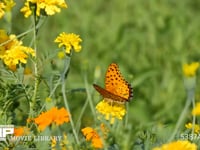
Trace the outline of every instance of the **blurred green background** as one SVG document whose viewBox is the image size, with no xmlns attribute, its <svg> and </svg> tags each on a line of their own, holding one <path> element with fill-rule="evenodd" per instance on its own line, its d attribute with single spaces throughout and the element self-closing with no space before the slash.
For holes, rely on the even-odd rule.
<svg viewBox="0 0 200 150">
<path fill-rule="evenodd" d="M 200 1 L 196 0 L 184 0 L 180 1 L 168 0 L 153 0 L 149 1 L 143 0 L 86 0 L 82 1 L 67 1 L 68 9 L 62 9 L 61 13 L 55 15 L 47 18 L 39 31 L 38 49 L 41 52 L 40 61 L 41 68 L 40 72 L 46 79 L 52 71 L 48 66 L 52 61 L 57 62 L 49 57 L 56 52 L 57 46 L 53 41 L 59 33 L 63 32 L 79 34 L 82 39 L 82 51 L 79 53 L 74 53 L 72 57 L 70 71 L 67 80 L 67 88 L 69 91 L 73 89 L 85 89 L 85 80 L 89 84 L 89 88 L 91 92 L 94 105 L 101 99 L 98 93 L 94 91 L 92 85 L 95 81 L 98 85 L 104 86 L 104 77 L 106 70 L 110 63 L 115 62 L 118 64 L 123 75 L 132 85 L 134 90 L 134 98 L 128 105 L 128 117 L 131 128 L 134 129 L 150 125 L 153 123 L 174 125 L 184 106 L 186 99 L 186 94 L 183 83 L 182 64 L 199 60 L 200 56 L 200 30 Z M 29 29 L 31 23 L 31 19 L 24 19 L 23 14 L 18 11 L 23 5 L 17 2 L 14 10 L 12 24 L 11 33 L 19 34 Z M 78 116 L 87 96 L 84 90 L 76 92 L 69 92 L 68 97 L 75 119 Z M 88 118 L 90 109 L 86 112 L 83 121 L 86 125 L 90 125 L 90 118 Z M 98 79 L 94 77 L 94 73 L 97 66 L 101 68 L 101 75 Z M 197 82 L 196 95 L 197 102 L 200 96 L 199 84 Z M 24 40 L 25 45 L 30 44 L 30 38 L 25 37 Z M 8 27 L 4 21 L 2 25 L 5 29 Z M 39 91 L 45 93 L 44 97 L 48 95 L 46 91 Z M 188 113 L 188 120 L 192 116 Z"/>
</svg>

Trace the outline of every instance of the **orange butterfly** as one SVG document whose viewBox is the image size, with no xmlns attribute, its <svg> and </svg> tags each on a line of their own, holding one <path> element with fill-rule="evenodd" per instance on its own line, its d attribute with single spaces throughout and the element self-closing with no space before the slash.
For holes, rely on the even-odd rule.
<svg viewBox="0 0 200 150">
<path fill-rule="evenodd" d="M 120 103 L 124 103 L 130 101 L 130 100 L 133 96 L 132 88 L 130 84 L 124 79 L 119 70 L 119 68 L 117 64 L 113 63 L 111 64 L 110 64 L 107 70 L 105 80 L 105 89 L 95 84 L 93 84 L 94 88 L 105 98 L 103 99 L 113 102 Z"/>
</svg>

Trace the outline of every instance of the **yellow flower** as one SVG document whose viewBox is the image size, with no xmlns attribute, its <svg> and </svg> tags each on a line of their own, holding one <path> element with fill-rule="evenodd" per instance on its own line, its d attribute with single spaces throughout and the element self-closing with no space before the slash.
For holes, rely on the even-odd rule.
<svg viewBox="0 0 200 150">
<path fill-rule="evenodd" d="M 160 147 L 153 148 L 153 150 L 197 150 L 197 146 L 195 144 L 191 143 L 188 141 L 182 141 L 178 140 L 180 141 L 176 141 L 166 144 L 164 144 Z"/>
<path fill-rule="evenodd" d="M 55 15 L 53 14 L 58 13 L 62 10 L 59 8 L 67 8 L 67 5 L 64 0 L 26 0 L 24 7 L 20 9 L 20 11 L 25 14 L 24 15 L 26 18 L 30 16 L 32 14 L 32 10 L 31 6 L 35 6 L 36 10 L 34 11 L 36 11 L 36 15 L 39 16 L 40 16 L 41 11 L 43 11 L 47 14 L 45 15 Z"/>
<path fill-rule="evenodd" d="M 60 53 L 59 51 L 57 55 L 59 59 L 64 59 L 65 55 L 66 54 L 62 51 L 60 51 Z"/>
<path fill-rule="evenodd" d="M 22 46 L 17 46 L 12 49 L 8 50 L 7 50 L 3 56 L 1 57 L 4 63 L 12 70 L 16 70 L 16 65 L 18 65 L 20 63 L 26 64 L 27 62 L 28 54 L 31 54 L 33 57 L 35 53 L 33 49 Z"/>
<path fill-rule="evenodd" d="M 4 16 L 5 12 L 7 12 L 11 11 L 12 8 L 15 4 L 16 3 L 12 0 L 3 0 L 3 2 L 0 2 L 0 19 Z"/>
<path fill-rule="evenodd" d="M 200 102 L 198 102 L 195 107 L 194 109 L 193 107 L 192 114 L 193 115 L 200 115 Z"/>
<path fill-rule="evenodd" d="M 80 37 L 78 37 L 80 36 L 73 33 L 68 34 L 63 32 L 64 33 L 62 33 L 56 38 L 54 42 L 59 43 L 59 45 L 57 46 L 62 47 L 64 45 L 66 49 L 66 53 L 69 54 L 70 54 L 72 48 L 77 52 L 78 52 L 81 50 L 81 46 L 78 44 L 83 41 L 82 40 Z"/>
<path fill-rule="evenodd" d="M 38 117 L 34 119 L 35 123 L 38 125 L 38 129 L 41 131 L 42 131 L 48 126 L 52 123 L 55 123 L 56 125 L 60 125 L 64 123 L 65 122 L 69 122 L 69 115 L 66 109 L 62 108 L 60 109 L 56 109 L 58 108 L 54 107 L 49 110 L 49 111 L 41 113 Z"/>
<path fill-rule="evenodd" d="M 4 13 L 5 4 L 2 2 L 0 2 L 0 19 L 4 16 L 5 12 Z"/>
<path fill-rule="evenodd" d="M 186 77 L 190 77 L 195 76 L 196 72 L 199 67 L 199 63 L 198 62 L 194 62 L 190 64 L 184 64 L 183 67 L 183 72 Z"/>
<path fill-rule="evenodd" d="M 10 69 L 14 71 L 16 70 L 16 66 L 21 63 L 25 64 L 27 63 L 27 59 L 30 55 L 34 57 L 35 56 L 35 52 L 32 48 L 26 47 L 22 45 L 22 41 L 18 41 L 15 35 L 12 35 L 8 36 L 4 30 L 0 30 L 0 59 L 2 59 L 5 65 Z"/>
<path fill-rule="evenodd" d="M 105 100 L 103 100 L 97 104 L 96 108 L 100 114 L 101 112 L 102 116 L 103 114 L 106 120 L 110 120 L 111 124 L 114 123 L 115 118 L 122 120 L 122 119 L 126 112 L 124 104 L 120 104 L 116 103 L 109 104 L 111 103 Z"/>
<path fill-rule="evenodd" d="M 194 132 L 198 134 L 200 130 L 200 126 L 197 124 L 195 124 L 194 127 Z M 193 126 L 192 123 L 189 123 L 184 126 L 188 129 L 192 129 Z"/>
<path fill-rule="evenodd" d="M 68 138 L 66 133 L 63 133 L 62 139 L 59 144 L 60 146 L 60 150 L 73 150 L 74 149 L 72 145 L 71 144 L 71 143 Z"/>
<path fill-rule="evenodd" d="M 4 0 L 5 6 L 5 11 L 7 12 L 11 11 L 12 7 L 15 6 L 16 3 L 12 0 Z"/>
<path fill-rule="evenodd" d="M 22 42 L 17 40 L 16 36 L 12 34 L 9 36 L 6 34 L 5 30 L 0 30 L 0 57 L 5 54 L 6 51 L 10 49 L 12 49 L 12 47 L 18 46 L 22 45 Z"/>
<path fill-rule="evenodd" d="M 28 18 L 32 13 L 30 6 L 30 4 L 27 0 L 24 5 L 26 5 L 22 8 L 21 9 L 20 11 L 23 13 L 24 13 L 25 18 Z"/>
<path fill-rule="evenodd" d="M 51 148 L 52 150 L 56 150 L 56 146 L 57 142 L 55 137 L 51 139 Z"/>
<path fill-rule="evenodd" d="M 86 141 L 91 141 L 92 142 L 92 146 L 95 148 L 103 148 L 103 144 L 101 139 L 97 132 L 92 128 L 91 127 L 88 127 L 84 128 L 81 130 L 83 134 L 86 138 Z"/>
</svg>

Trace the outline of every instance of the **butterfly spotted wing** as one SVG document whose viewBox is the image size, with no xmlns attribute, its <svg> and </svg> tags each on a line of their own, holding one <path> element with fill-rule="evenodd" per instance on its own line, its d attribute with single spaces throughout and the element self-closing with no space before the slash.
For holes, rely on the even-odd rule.
<svg viewBox="0 0 200 150">
<path fill-rule="evenodd" d="M 106 99 L 112 101 L 122 103 L 129 101 L 133 96 L 132 88 L 130 84 L 124 79 L 119 70 L 119 68 L 117 64 L 113 63 L 111 64 L 110 64 L 107 70 L 105 78 L 105 89 L 95 84 L 93 84 L 94 88 Z"/>
</svg>

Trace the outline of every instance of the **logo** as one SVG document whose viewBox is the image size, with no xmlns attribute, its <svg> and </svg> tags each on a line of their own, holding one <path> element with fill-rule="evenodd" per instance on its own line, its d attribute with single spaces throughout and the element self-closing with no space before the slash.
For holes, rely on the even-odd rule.
<svg viewBox="0 0 200 150">
<path fill-rule="evenodd" d="M 27 136 L 29 135 L 23 136 L 13 136 L 14 132 L 14 125 L 0 125 L 0 141 L 6 141 L 7 138 L 7 140 L 18 141 L 33 141 L 37 142 L 50 141 L 54 140 L 57 141 L 61 141 L 62 137 L 63 136 L 47 136 L 43 135 L 33 136 Z M 10 135 L 8 138 L 7 135 Z"/>
<path fill-rule="evenodd" d="M 7 135 L 14 134 L 14 125 L 0 125 L 0 141 L 6 141 L 6 137 Z"/>
</svg>

